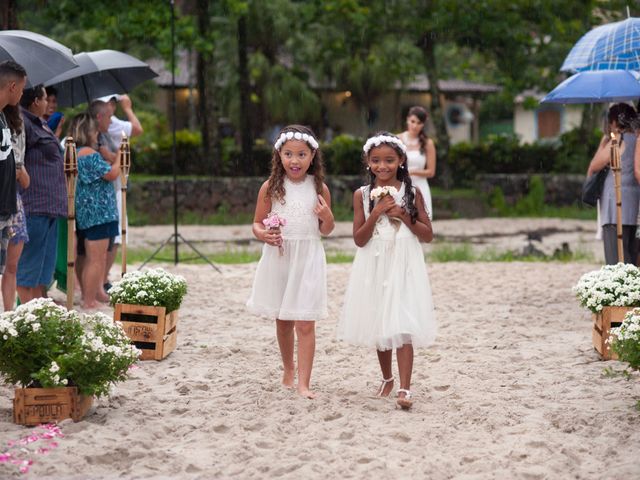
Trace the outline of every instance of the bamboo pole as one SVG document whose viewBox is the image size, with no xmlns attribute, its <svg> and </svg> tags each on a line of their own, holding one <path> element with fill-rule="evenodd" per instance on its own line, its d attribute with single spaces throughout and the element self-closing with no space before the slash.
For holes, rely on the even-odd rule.
<svg viewBox="0 0 640 480">
<path fill-rule="evenodd" d="M 75 198 L 76 178 L 78 173 L 77 154 L 75 142 L 72 137 L 67 137 L 65 141 L 64 162 L 64 170 L 66 178 L 68 203 L 67 230 L 67 276 L 66 280 L 67 298 L 67 309 L 71 310 L 73 307 L 75 281 Z"/>
<path fill-rule="evenodd" d="M 611 139 L 610 156 L 611 166 L 614 176 L 614 183 L 616 202 L 616 215 L 617 239 L 618 261 L 624 263 L 623 239 L 622 226 L 622 203 L 621 180 L 621 168 L 619 142 L 614 133 L 611 133 Z"/>
<path fill-rule="evenodd" d="M 126 205 L 127 183 L 131 163 L 130 154 L 130 146 L 128 137 L 123 132 L 119 152 L 122 200 L 121 209 L 121 253 L 122 263 L 121 274 L 123 277 L 126 273 L 126 252 L 127 244 L 126 240 L 127 226 L 127 209 Z"/>
</svg>

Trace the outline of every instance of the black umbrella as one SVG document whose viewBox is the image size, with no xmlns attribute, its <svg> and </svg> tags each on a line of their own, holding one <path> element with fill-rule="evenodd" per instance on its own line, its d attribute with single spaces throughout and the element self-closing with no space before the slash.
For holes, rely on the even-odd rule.
<svg viewBox="0 0 640 480">
<path fill-rule="evenodd" d="M 17 30 L 0 31 L 0 61 L 12 60 L 23 66 L 28 73 L 27 85 L 31 86 L 43 83 L 53 77 L 71 69 L 77 68 L 77 64 L 70 49 L 51 39 L 42 35 L 28 31 Z"/>
<path fill-rule="evenodd" d="M 62 106 L 74 106 L 84 103 L 88 103 L 97 98 L 108 95 L 129 92 L 132 88 L 145 81 L 158 76 L 147 64 L 132 56 L 122 52 L 111 50 L 101 50 L 92 52 L 77 53 L 74 57 L 79 66 L 72 71 L 68 71 L 48 80 L 44 85 L 53 86 L 57 89 L 57 101 Z"/>
</svg>

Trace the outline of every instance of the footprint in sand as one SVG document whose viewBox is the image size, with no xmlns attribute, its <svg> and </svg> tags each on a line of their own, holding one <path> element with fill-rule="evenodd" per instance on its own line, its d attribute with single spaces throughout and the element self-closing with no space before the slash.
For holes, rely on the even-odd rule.
<svg viewBox="0 0 640 480">
<path fill-rule="evenodd" d="M 445 391 L 449 389 L 450 387 L 450 385 L 442 385 L 438 386 L 434 386 L 433 388 L 438 391 Z"/>
<path fill-rule="evenodd" d="M 221 424 L 213 427 L 213 431 L 217 433 L 225 433 L 231 429 L 227 426 L 223 424 Z"/>
<path fill-rule="evenodd" d="M 324 417 L 324 421 L 332 421 L 337 419 L 342 418 L 343 415 L 340 413 L 336 412 L 334 413 L 333 413 Z"/>
</svg>

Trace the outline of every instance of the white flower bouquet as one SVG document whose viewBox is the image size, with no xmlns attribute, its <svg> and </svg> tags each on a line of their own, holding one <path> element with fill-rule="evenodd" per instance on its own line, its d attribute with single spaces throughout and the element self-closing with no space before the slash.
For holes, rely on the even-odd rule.
<svg viewBox="0 0 640 480">
<path fill-rule="evenodd" d="M 81 394 L 101 396 L 108 393 L 110 385 L 126 378 L 130 366 L 137 361 L 140 351 L 133 346 L 119 323 L 114 323 L 111 318 L 101 313 L 82 315 L 75 311 L 68 311 L 63 307 L 57 305 L 50 299 L 36 299 L 18 307 L 15 311 L 6 312 L 0 315 L 0 376 L 8 383 L 26 386 L 54 387 L 75 386 Z"/>
<path fill-rule="evenodd" d="M 378 186 L 380 187 L 373 188 L 370 193 L 370 199 L 376 202 L 380 200 L 386 196 L 390 196 L 395 197 L 398 193 L 397 188 L 393 186 Z M 389 216 L 385 215 L 396 230 L 400 229 L 401 220 L 397 218 L 387 217 Z"/>
<path fill-rule="evenodd" d="M 179 308 L 187 291 L 186 281 L 183 276 L 171 274 L 162 268 L 126 273 L 120 282 L 115 282 L 108 292 L 112 307 L 115 303 L 165 307 L 167 314 Z"/>
<path fill-rule="evenodd" d="M 599 270 L 589 272 L 583 275 L 573 289 L 581 304 L 595 313 L 601 312 L 605 306 L 616 306 L 629 307 L 640 306 L 640 270 L 632 264 L 619 263 L 615 265 L 605 265 Z"/>
<path fill-rule="evenodd" d="M 640 370 L 640 309 L 635 309 L 627 313 L 621 325 L 618 327 L 611 328 L 609 341 L 612 350 L 617 354 L 620 361 L 628 362 L 630 367 L 635 370 Z"/>
</svg>

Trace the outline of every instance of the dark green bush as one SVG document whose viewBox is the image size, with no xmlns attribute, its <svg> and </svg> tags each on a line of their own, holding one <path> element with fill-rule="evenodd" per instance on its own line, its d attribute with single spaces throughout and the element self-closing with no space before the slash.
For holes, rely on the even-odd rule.
<svg viewBox="0 0 640 480">
<path fill-rule="evenodd" d="M 166 132 L 156 136 L 141 137 L 134 142 L 132 150 L 132 169 L 139 173 L 156 174 L 172 174 L 172 132 Z M 210 172 L 211 168 L 202 158 L 201 151 L 201 133 L 184 129 L 176 131 L 176 157 L 177 171 L 179 175 L 192 174 L 205 174 Z"/>
<path fill-rule="evenodd" d="M 539 142 L 521 145 L 515 135 L 492 135 L 484 142 L 479 144 L 461 143 L 451 146 L 447 163 L 455 187 L 472 187 L 477 174 L 482 173 L 585 173 L 590 160 L 597 148 L 601 133 L 596 131 L 592 132 L 586 142 L 580 132 L 576 129 L 563 134 L 556 142 Z"/>
<path fill-rule="evenodd" d="M 359 138 L 348 135 L 337 135 L 331 142 L 325 143 L 321 146 L 326 170 L 327 174 L 334 175 L 356 175 L 361 173 L 364 167 L 362 159 L 362 152 L 363 140 Z"/>
</svg>

